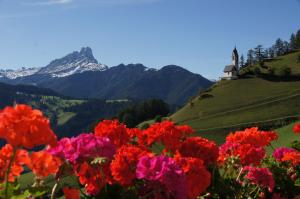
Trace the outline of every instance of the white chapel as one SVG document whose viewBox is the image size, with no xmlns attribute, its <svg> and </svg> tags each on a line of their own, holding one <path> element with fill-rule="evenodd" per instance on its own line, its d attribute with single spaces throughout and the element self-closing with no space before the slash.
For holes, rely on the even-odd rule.
<svg viewBox="0 0 300 199">
<path fill-rule="evenodd" d="M 236 48 L 237 47 L 235 47 L 232 53 L 232 64 L 230 65 L 225 66 L 223 75 L 221 78 L 222 79 L 229 80 L 238 79 L 239 69 L 239 57 L 238 52 Z"/>
</svg>

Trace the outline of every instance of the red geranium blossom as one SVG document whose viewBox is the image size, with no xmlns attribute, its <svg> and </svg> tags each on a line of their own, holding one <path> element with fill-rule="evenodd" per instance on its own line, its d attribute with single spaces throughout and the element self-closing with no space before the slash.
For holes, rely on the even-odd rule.
<svg viewBox="0 0 300 199">
<path fill-rule="evenodd" d="M 130 136 L 128 133 L 128 131 L 125 125 L 118 122 L 120 121 L 117 120 L 104 120 L 98 124 L 95 128 L 95 135 L 102 137 L 108 137 L 113 144 L 118 147 L 120 147 L 123 145 L 127 144 L 130 138 Z"/>
<path fill-rule="evenodd" d="M 291 152 L 285 153 L 282 159 L 280 160 L 284 161 L 288 161 L 290 162 L 295 166 L 300 164 L 300 152 L 296 151 L 295 152 Z"/>
<path fill-rule="evenodd" d="M 294 133 L 299 134 L 300 134 L 300 123 L 296 124 L 295 124 L 293 129 Z"/>
<path fill-rule="evenodd" d="M 39 177 L 46 177 L 52 174 L 56 174 L 58 171 L 61 164 L 61 160 L 57 157 L 56 157 L 45 151 L 40 151 L 38 152 L 33 152 L 30 157 L 31 159 L 31 163 L 29 166 L 29 168 L 31 168 L 34 174 Z"/>
<path fill-rule="evenodd" d="M 271 142 L 272 141 L 277 139 L 279 137 L 278 136 L 275 132 L 269 131 L 259 131 L 257 127 L 254 127 L 246 129 L 243 131 L 238 131 L 233 134 L 232 133 L 230 134 L 226 137 L 226 141 L 229 142 L 243 144 L 249 144 L 254 147 L 263 147 L 268 146 Z"/>
<path fill-rule="evenodd" d="M 38 145 L 55 145 L 57 140 L 56 141 L 56 136 L 51 129 L 50 126 L 49 120 L 43 116 L 42 112 L 38 110 L 33 110 L 30 106 L 24 105 L 17 105 L 14 107 L 6 107 L 0 114 L 0 137 L 6 140 L 10 144 L 15 147 L 21 147 L 32 148 Z"/>
<path fill-rule="evenodd" d="M 157 142 L 161 142 L 165 147 L 165 151 L 175 152 L 179 147 L 182 141 L 189 135 L 195 132 L 194 131 L 191 127 L 185 125 L 181 126 L 176 126 L 173 122 L 169 121 L 162 121 L 164 122 L 152 124 L 149 128 L 143 131 L 138 138 L 138 141 L 140 145 L 145 145 L 150 146 L 154 143 Z"/>
<path fill-rule="evenodd" d="M 111 167 L 110 165 L 112 175 L 115 181 L 119 183 L 124 186 L 128 186 L 132 184 L 132 182 L 136 177 L 136 171 L 135 171 L 139 158 L 147 154 L 148 152 L 138 147 L 130 145 L 128 145 L 121 147 L 117 152 L 113 160 L 111 163 Z"/>
<path fill-rule="evenodd" d="M 11 166 L 11 170 L 10 171 L 8 180 L 11 182 L 14 182 L 15 178 L 16 177 L 20 176 L 23 170 L 23 165 L 25 164 L 29 164 L 30 160 L 28 156 L 28 152 L 24 150 L 20 150 L 20 149 L 16 151 L 15 157 Z M 4 181 L 5 180 L 5 176 L 8 169 L 9 163 L 11 160 L 13 153 L 14 150 L 12 146 L 8 144 L 7 144 L 1 148 L 0 153 L 0 183 Z"/>
<path fill-rule="evenodd" d="M 209 140 L 201 137 L 190 137 L 185 140 L 182 144 L 178 151 L 182 157 L 190 157 L 199 158 L 203 160 L 206 165 L 216 162 L 217 159 L 219 154 L 219 150 L 215 142 Z"/>
<path fill-rule="evenodd" d="M 127 128 L 127 132 L 131 139 L 132 138 L 137 138 L 141 135 L 142 131 L 140 129 L 136 128 Z"/>
<path fill-rule="evenodd" d="M 259 165 L 261 161 L 265 156 L 265 150 L 261 147 L 253 147 L 252 145 L 248 144 L 241 144 L 235 143 L 227 142 L 220 146 L 218 161 L 221 165 L 225 162 L 227 158 L 234 156 L 235 157 L 239 157 L 240 161 L 241 164 L 246 166 L 247 165 L 252 165 L 250 164 Z"/>
<path fill-rule="evenodd" d="M 83 163 L 77 166 L 76 170 L 76 174 L 79 178 L 79 182 L 83 185 L 84 185 L 86 192 L 91 195 L 95 195 L 100 192 L 100 191 L 104 186 L 107 182 L 107 177 L 109 174 L 109 169 L 108 164 L 102 165 L 97 164 L 91 165 L 86 162 Z"/>
<path fill-rule="evenodd" d="M 80 199 L 80 191 L 78 189 L 70 188 L 65 188 L 67 187 L 63 188 L 63 192 L 64 192 L 65 199 Z"/>
<path fill-rule="evenodd" d="M 194 199 L 201 194 L 204 193 L 209 186 L 211 182 L 211 176 L 210 172 L 206 169 L 205 165 L 201 159 L 195 158 L 183 158 L 179 156 L 178 155 L 175 159 L 179 165 L 181 165 L 186 177 L 187 185 L 188 199 Z"/>
</svg>

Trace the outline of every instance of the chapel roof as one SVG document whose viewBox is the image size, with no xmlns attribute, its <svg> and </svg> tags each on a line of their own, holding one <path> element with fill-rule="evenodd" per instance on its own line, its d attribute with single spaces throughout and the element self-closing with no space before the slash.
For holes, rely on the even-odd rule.
<svg viewBox="0 0 300 199">
<path fill-rule="evenodd" d="M 236 69 L 235 65 L 227 65 L 226 67 L 225 65 L 224 72 L 226 72 L 236 71 Z"/>
</svg>

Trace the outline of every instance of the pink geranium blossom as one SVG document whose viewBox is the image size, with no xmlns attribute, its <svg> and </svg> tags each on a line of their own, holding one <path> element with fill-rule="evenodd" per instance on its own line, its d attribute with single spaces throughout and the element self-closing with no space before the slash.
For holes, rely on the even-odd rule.
<svg viewBox="0 0 300 199">
<path fill-rule="evenodd" d="M 85 160 L 94 158 L 99 157 L 104 157 L 110 160 L 111 160 L 113 156 L 115 153 L 115 148 L 108 138 L 104 137 L 98 137 L 93 134 L 81 134 L 77 137 L 69 138 L 64 138 L 58 142 L 58 144 L 56 147 L 48 149 L 48 150 L 51 154 L 59 157 L 66 160 L 74 164 Z"/>
<path fill-rule="evenodd" d="M 249 183 L 255 184 L 263 188 L 268 188 L 269 191 L 272 192 L 274 188 L 275 184 L 275 182 L 272 174 L 268 168 L 260 168 L 249 166 L 245 167 L 244 166 L 244 171 L 248 171 L 248 172 L 245 177 L 247 179 L 251 182 Z"/>
<path fill-rule="evenodd" d="M 140 179 L 146 180 L 146 185 L 147 183 L 146 189 L 149 189 L 149 185 L 157 194 L 158 192 L 153 189 L 157 189 L 159 187 L 153 186 L 160 184 L 160 188 L 164 187 L 168 193 L 159 193 L 164 195 L 166 198 L 166 195 L 171 195 L 177 199 L 183 199 L 187 197 L 186 185 L 186 181 L 184 173 L 182 169 L 176 163 L 172 158 L 165 156 L 161 155 L 155 157 L 143 156 L 139 161 L 137 165 L 136 174 L 137 178 Z M 160 197 L 156 195 L 155 197 Z"/>
</svg>

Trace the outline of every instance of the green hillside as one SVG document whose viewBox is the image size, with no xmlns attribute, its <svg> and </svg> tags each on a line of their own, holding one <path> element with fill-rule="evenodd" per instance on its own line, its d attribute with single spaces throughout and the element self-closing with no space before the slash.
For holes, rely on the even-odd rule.
<svg viewBox="0 0 300 199">
<path fill-rule="evenodd" d="M 276 129 L 275 130 L 276 134 L 277 132 L 279 137 L 278 140 L 272 142 L 272 147 L 275 148 L 287 146 L 290 146 L 291 142 L 295 141 L 300 139 L 300 135 L 298 134 L 293 133 L 293 128 L 296 123 L 299 123 L 299 120 L 298 122 L 294 122 L 286 126 Z"/>
<path fill-rule="evenodd" d="M 181 124 L 187 124 L 191 126 L 201 135 L 215 140 L 221 144 L 229 129 L 237 129 L 262 123 L 269 123 L 273 120 L 283 119 L 286 117 L 300 115 L 300 81 L 296 78 L 300 73 L 300 64 L 297 59 L 300 54 L 300 50 L 264 63 L 268 67 L 279 67 L 286 66 L 291 68 L 293 78 L 283 80 L 276 78 L 265 78 L 252 76 L 242 79 L 229 81 L 223 80 L 218 82 L 205 92 L 198 95 L 181 109 L 170 117 L 174 121 Z"/>
</svg>

